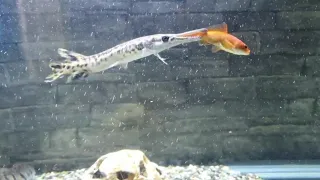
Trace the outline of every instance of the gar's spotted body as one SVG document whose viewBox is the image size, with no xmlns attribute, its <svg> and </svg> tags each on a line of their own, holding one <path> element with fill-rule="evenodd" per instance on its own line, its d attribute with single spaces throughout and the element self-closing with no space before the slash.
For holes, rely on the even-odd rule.
<svg viewBox="0 0 320 180">
<path fill-rule="evenodd" d="M 159 54 L 160 52 L 175 46 L 182 44 L 201 40 L 200 37 L 191 37 L 193 36 L 184 37 L 182 32 L 181 34 L 159 34 L 146 36 L 134 39 L 118 45 L 102 52 L 93 55 L 87 56 L 74 52 L 59 48 L 58 51 L 59 55 L 67 59 L 62 63 L 52 63 L 49 65 L 52 69 L 53 73 L 46 78 L 45 82 L 51 82 L 66 75 L 69 75 L 67 82 L 71 82 L 73 80 L 78 79 L 82 77 L 85 78 L 91 73 L 95 73 L 100 72 L 115 66 L 120 66 L 126 69 L 129 62 L 130 62 L 152 55 L 154 55 L 164 63 L 167 64 L 164 59 Z M 206 29 L 200 29 L 194 31 L 206 31 Z"/>
<path fill-rule="evenodd" d="M 14 164 L 12 168 L 0 168 L 0 180 L 35 180 L 35 176 L 36 174 L 35 170 L 32 166 L 24 164 Z"/>
</svg>

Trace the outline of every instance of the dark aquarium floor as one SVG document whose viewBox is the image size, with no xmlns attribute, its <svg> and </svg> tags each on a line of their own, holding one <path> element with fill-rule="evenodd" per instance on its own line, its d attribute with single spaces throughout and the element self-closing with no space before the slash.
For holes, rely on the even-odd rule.
<svg viewBox="0 0 320 180">
<path fill-rule="evenodd" d="M 230 169 L 244 173 L 253 173 L 266 180 L 316 180 L 314 179 L 320 180 L 320 160 L 315 160 L 313 161 L 262 161 L 250 162 L 235 164 L 228 164 Z"/>
</svg>

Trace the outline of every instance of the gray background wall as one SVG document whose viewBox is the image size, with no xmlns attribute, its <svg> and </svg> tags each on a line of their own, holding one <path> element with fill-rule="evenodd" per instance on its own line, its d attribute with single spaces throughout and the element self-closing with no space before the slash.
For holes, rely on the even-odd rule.
<svg viewBox="0 0 320 180">
<path fill-rule="evenodd" d="M 319 88 L 320 62 L 318 56 L 320 41 L 320 0 L 171 0 L 164 1 L 122 0 L 35 0 L 31 1 L 17 0 L 0 0 L 0 100 L 1 164 L 8 164 L 20 161 L 29 161 L 35 163 L 44 170 L 80 167 L 87 167 L 99 156 L 111 151 L 126 148 L 141 148 L 154 162 L 166 164 L 225 162 L 252 160 L 285 159 L 304 159 L 319 158 Z M 125 41 L 141 36 L 157 33 L 176 33 L 217 24 L 225 21 L 229 26 L 229 30 L 247 43 L 252 50 L 252 55 L 248 57 L 236 56 L 221 52 L 212 55 L 209 48 L 201 47 L 194 43 L 171 49 L 160 54 L 168 59 L 169 67 L 154 57 L 150 57 L 130 64 L 128 70 L 111 69 L 103 74 L 92 75 L 87 82 L 80 82 L 67 85 L 63 83 L 52 85 L 43 83 L 44 78 L 50 73 L 48 61 L 58 59 L 57 48 L 63 48 L 87 55 L 99 52 Z"/>
</svg>

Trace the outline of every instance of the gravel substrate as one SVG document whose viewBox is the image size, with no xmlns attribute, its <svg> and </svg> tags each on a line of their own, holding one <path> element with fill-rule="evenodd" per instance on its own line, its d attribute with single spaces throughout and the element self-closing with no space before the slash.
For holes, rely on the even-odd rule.
<svg viewBox="0 0 320 180">
<path fill-rule="evenodd" d="M 188 166 L 174 166 L 162 167 L 164 171 L 165 176 L 167 180 L 263 180 L 256 175 L 250 174 L 241 174 L 237 172 L 232 171 L 226 166 L 202 166 L 190 165 Z M 52 179 L 59 180 L 80 180 L 80 178 L 86 169 L 80 169 L 75 171 L 55 172 L 48 173 L 37 176 L 37 179 L 46 180 L 54 180 Z"/>
</svg>

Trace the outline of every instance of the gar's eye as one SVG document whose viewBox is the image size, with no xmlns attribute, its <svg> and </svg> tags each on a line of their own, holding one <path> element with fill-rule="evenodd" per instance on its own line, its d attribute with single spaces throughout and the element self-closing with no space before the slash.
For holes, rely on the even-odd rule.
<svg viewBox="0 0 320 180">
<path fill-rule="evenodd" d="M 163 36 L 162 39 L 163 42 L 168 42 L 169 41 L 169 37 L 167 36 Z"/>
</svg>

